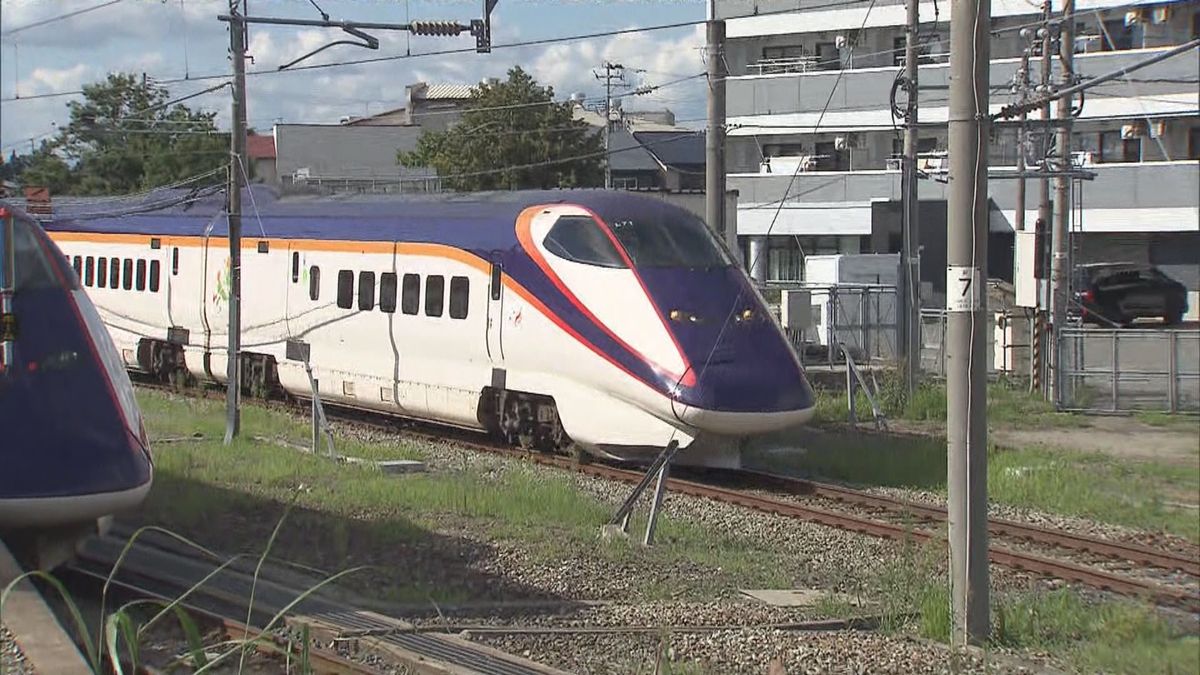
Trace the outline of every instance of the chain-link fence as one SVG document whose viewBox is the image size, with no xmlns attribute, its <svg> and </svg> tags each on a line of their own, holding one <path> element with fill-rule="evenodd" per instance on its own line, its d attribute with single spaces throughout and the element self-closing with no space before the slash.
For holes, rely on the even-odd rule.
<svg viewBox="0 0 1200 675">
<path fill-rule="evenodd" d="M 839 345 L 844 345 L 858 362 L 894 361 L 897 357 L 897 299 L 895 286 L 867 284 L 816 284 L 800 282 L 773 282 L 768 284 L 767 293 L 774 306 L 779 302 L 773 295 L 789 291 L 802 291 L 807 294 L 809 307 L 807 328 L 788 328 L 787 332 L 793 344 L 805 357 L 806 363 L 844 363 Z"/>
<path fill-rule="evenodd" d="M 1169 413 L 1200 412 L 1200 329 L 1133 329 L 1067 328 L 1059 334 L 1061 354 L 1060 372 L 1063 385 L 1059 407 L 1065 410 L 1103 412 L 1160 411 Z"/>
<path fill-rule="evenodd" d="M 1033 318 L 1020 311 L 991 312 L 987 321 L 976 328 L 984 334 L 985 344 L 985 356 L 989 375 L 998 376 L 1029 377 L 1031 370 L 1030 361 L 1033 356 Z M 945 349 L 947 314 L 944 310 L 923 309 L 921 313 L 920 348 L 920 368 L 923 374 L 944 378 L 946 372 L 946 353 Z"/>
</svg>

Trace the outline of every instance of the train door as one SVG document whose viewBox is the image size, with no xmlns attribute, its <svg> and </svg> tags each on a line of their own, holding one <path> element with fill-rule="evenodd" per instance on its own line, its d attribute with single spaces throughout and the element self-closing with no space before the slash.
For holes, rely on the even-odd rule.
<svg viewBox="0 0 1200 675">
<path fill-rule="evenodd" d="M 498 257 L 493 257 L 490 269 L 490 279 L 487 309 L 486 336 L 487 352 L 492 363 L 497 365 L 503 363 L 504 359 L 502 334 L 504 303 L 504 292 L 502 280 L 503 271 L 501 262 Z"/>
</svg>

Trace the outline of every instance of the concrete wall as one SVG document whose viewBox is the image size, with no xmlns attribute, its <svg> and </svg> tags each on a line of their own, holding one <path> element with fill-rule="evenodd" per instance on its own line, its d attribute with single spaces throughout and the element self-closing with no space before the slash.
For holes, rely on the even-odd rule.
<svg viewBox="0 0 1200 675">
<path fill-rule="evenodd" d="M 415 149 L 421 128 L 413 126 L 381 126 L 307 125 L 279 124 L 275 128 L 278 176 L 286 184 L 299 169 L 307 169 L 312 177 L 345 178 L 396 178 L 409 175 L 424 175 L 426 171 L 403 168 L 396 162 L 397 150 L 409 151 Z"/>
</svg>

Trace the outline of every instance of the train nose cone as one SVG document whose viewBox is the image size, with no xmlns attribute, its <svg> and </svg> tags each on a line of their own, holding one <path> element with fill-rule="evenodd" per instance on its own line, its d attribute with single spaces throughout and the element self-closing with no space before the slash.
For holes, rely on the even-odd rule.
<svg viewBox="0 0 1200 675">
<path fill-rule="evenodd" d="M 692 386 L 678 387 L 676 415 L 687 423 L 709 432 L 734 434 L 761 433 L 801 423 L 811 416 L 814 397 L 794 352 L 741 271 L 731 267 L 705 270 L 655 270 L 643 276 L 683 350 L 695 379 Z"/>
</svg>

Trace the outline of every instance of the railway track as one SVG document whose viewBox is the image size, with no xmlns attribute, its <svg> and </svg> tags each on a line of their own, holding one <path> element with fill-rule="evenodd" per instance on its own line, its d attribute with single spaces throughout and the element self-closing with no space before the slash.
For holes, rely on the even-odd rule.
<svg viewBox="0 0 1200 675">
<path fill-rule="evenodd" d="M 990 519 L 989 534 L 1040 543 L 1078 553 L 1088 553 L 1137 564 L 1185 572 L 1197 582 L 1187 589 L 1116 573 L 1036 553 L 991 545 L 988 558 L 997 565 L 1072 582 L 1200 614 L 1200 561 L 1175 553 L 1000 519 Z M 912 522 L 896 522 L 758 493 L 764 488 L 799 496 L 811 496 L 895 514 L 909 514 L 930 523 L 944 523 L 947 517 L 944 509 L 836 485 L 752 471 L 740 471 L 738 477 L 753 482 L 756 489 L 734 489 L 707 482 L 670 478 L 668 490 L 887 539 L 925 542 L 941 539 L 940 534 Z M 563 457 L 514 449 L 473 432 L 439 427 L 437 434 L 426 430 L 430 425 L 418 423 L 403 428 L 396 419 L 375 413 L 326 403 L 326 414 L 332 419 L 437 442 L 450 441 L 470 449 L 502 455 L 598 477 L 636 484 L 643 476 L 642 471 L 597 463 L 582 463 Z"/>
</svg>

